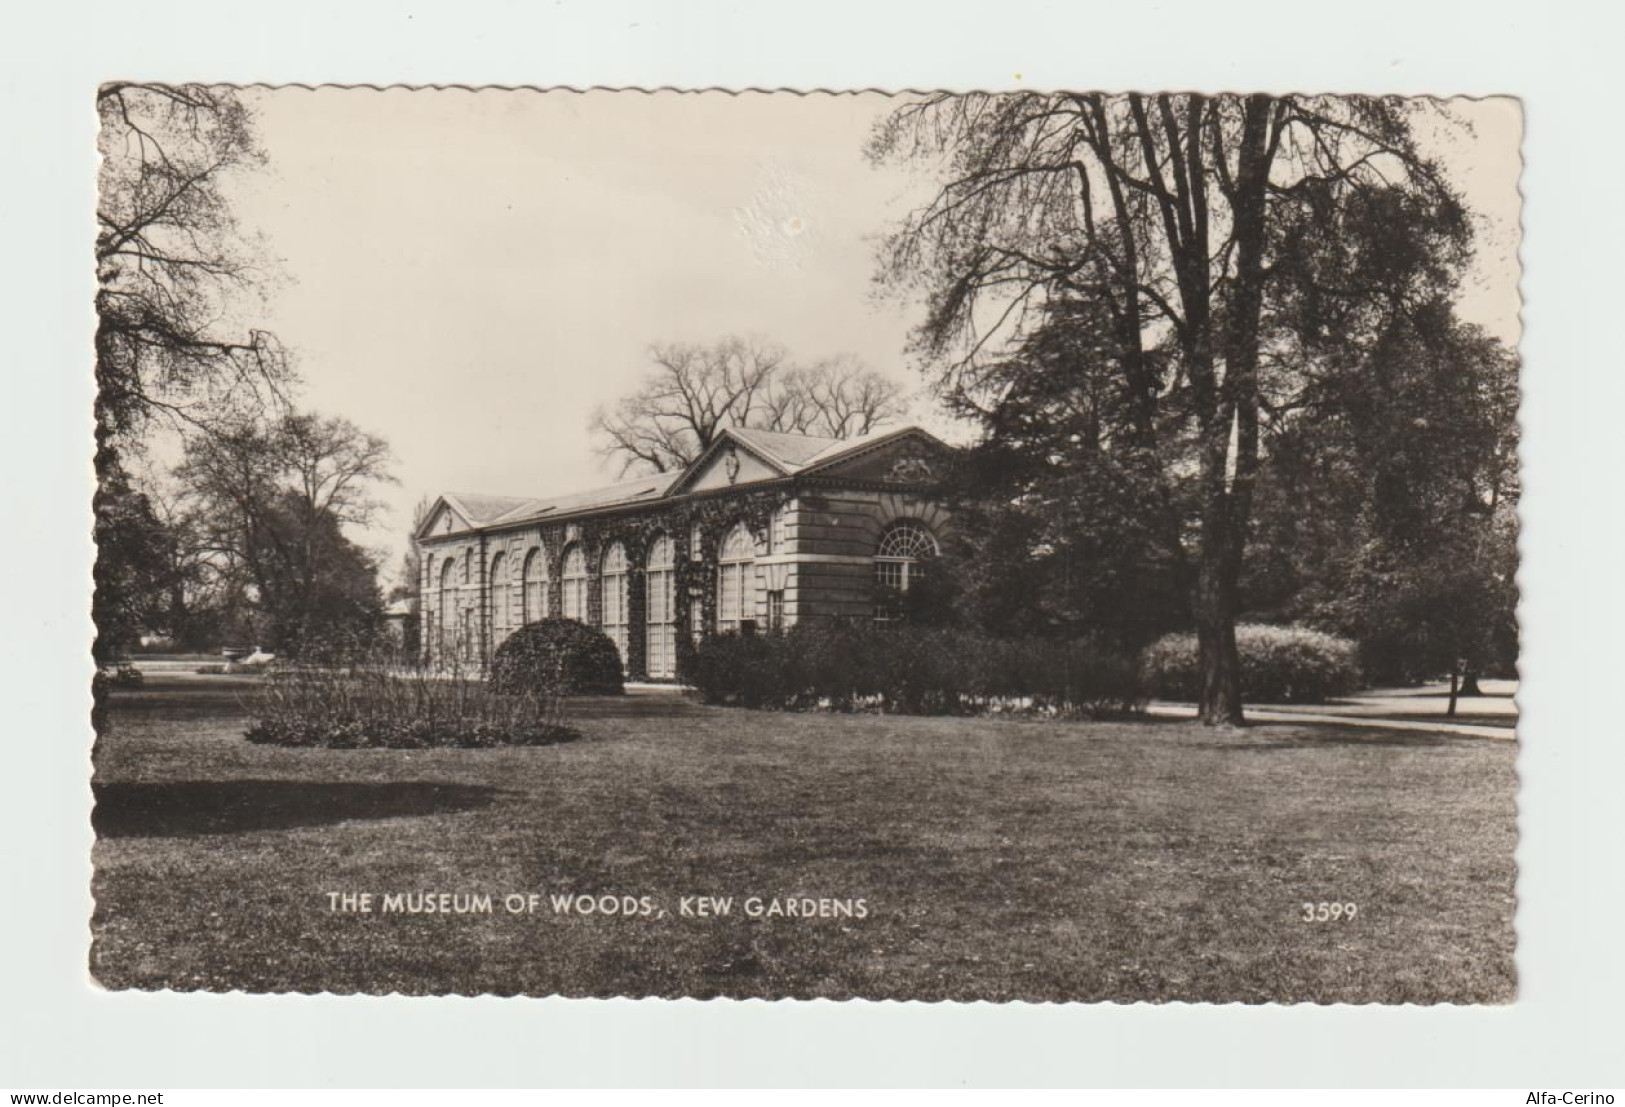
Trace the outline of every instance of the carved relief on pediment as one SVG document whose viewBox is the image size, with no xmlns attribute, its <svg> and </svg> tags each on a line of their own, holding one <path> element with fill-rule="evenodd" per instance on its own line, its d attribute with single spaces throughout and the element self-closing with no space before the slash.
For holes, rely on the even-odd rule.
<svg viewBox="0 0 1625 1107">
<path fill-rule="evenodd" d="M 918 451 L 911 451 L 896 458 L 887 474 L 887 479 L 900 482 L 915 483 L 929 482 L 936 476 L 931 459 Z"/>
</svg>

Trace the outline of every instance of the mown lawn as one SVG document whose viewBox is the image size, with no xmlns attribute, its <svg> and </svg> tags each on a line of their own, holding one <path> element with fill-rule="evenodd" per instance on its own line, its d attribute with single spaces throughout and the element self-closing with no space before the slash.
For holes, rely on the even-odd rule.
<svg viewBox="0 0 1625 1107">
<path fill-rule="evenodd" d="M 1514 744 L 1404 732 L 1280 724 L 1218 734 L 1186 723 L 1087 724 L 770 714 L 705 708 L 669 695 L 586 701 L 576 708 L 582 741 L 546 748 L 481 751 L 312 751 L 257 747 L 243 740 L 242 680 L 150 678 L 146 691 L 117 693 L 98 756 L 92 973 L 106 986 L 211 990 L 1031 1000 L 1506 1002 L 1514 998 Z M 333 913 L 331 892 L 490 892 L 491 916 Z M 667 915 L 642 918 L 505 913 L 501 895 L 531 892 L 647 895 Z M 864 898 L 869 918 L 743 918 L 740 902 L 749 895 Z M 682 918 L 683 895 L 733 896 L 729 918 Z M 1358 904 L 1352 921 L 1300 922 L 1304 901 Z"/>
</svg>

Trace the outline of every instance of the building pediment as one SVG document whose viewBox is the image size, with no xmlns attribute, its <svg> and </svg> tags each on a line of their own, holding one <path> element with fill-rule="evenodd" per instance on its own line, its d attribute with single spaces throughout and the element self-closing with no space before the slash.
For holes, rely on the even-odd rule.
<svg viewBox="0 0 1625 1107">
<path fill-rule="evenodd" d="M 683 486 L 684 491 L 706 491 L 779 478 L 786 475 L 784 471 L 750 449 L 731 439 L 726 441 L 699 461 L 686 477 Z"/>
<path fill-rule="evenodd" d="M 911 429 L 867 446 L 860 446 L 819 463 L 808 466 L 804 471 L 808 475 L 843 478 L 870 483 L 924 486 L 936 484 L 946 478 L 950 455 L 948 447 L 927 433 Z"/>
<path fill-rule="evenodd" d="M 903 485 L 932 485 L 944 477 L 950 448 L 926 431 L 910 427 L 842 440 L 742 429 L 726 429 L 671 488 L 671 494 L 711 490 L 806 474 Z"/>
<path fill-rule="evenodd" d="M 443 496 L 437 501 L 418 528 L 415 535 L 420 541 L 470 530 L 473 525 L 467 517 L 457 509 Z"/>
</svg>

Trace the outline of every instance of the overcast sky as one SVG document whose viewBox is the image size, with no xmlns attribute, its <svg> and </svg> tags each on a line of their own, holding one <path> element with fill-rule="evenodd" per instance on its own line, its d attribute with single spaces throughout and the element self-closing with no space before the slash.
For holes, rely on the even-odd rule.
<svg viewBox="0 0 1625 1107">
<path fill-rule="evenodd" d="M 232 197 L 244 231 L 260 235 L 283 280 L 269 292 L 264 323 L 298 354 L 305 409 L 346 416 L 392 443 L 401 486 L 387 491 L 390 512 L 366 539 L 395 553 L 417 498 L 447 490 L 522 495 L 565 493 L 613 481 L 586 428 L 592 412 L 637 386 L 652 341 L 707 342 L 728 334 L 757 334 L 782 343 L 800 360 L 852 353 L 916 392 L 922 383 L 903 357 L 916 306 L 874 298 L 872 286 L 874 239 L 929 194 L 927 181 L 869 165 L 861 153 L 870 126 L 896 102 L 878 95 L 568 93 L 305 89 L 248 92 L 268 161 L 264 171 L 232 181 Z M 1462 314 L 1508 340 L 1516 340 L 1518 115 L 1510 100 L 1458 104 L 1474 126 L 1471 135 L 1433 137 L 1481 219 L 1480 252 Z M 941 431 L 923 395 L 916 415 Z"/>
</svg>

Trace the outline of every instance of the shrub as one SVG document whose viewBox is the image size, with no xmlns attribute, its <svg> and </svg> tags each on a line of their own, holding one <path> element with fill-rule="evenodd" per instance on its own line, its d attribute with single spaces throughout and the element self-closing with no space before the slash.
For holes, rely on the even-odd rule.
<svg viewBox="0 0 1625 1107">
<path fill-rule="evenodd" d="M 1356 644 L 1346 639 L 1302 627 L 1244 624 L 1237 627 L 1241 692 L 1245 700 L 1257 703 L 1318 703 L 1355 690 L 1361 685 Z M 1200 693 L 1200 671 L 1198 641 L 1194 634 L 1172 634 L 1160 639 L 1145 651 L 1142 665 L 1148 681 L 1159 697 L 1177 700 L 1198 700 Z"/>
<path fill-rule="evenodd" d="M 682 677 L 708 703 L 757 708 L 863 710 L 908 714 L 966 714 L 1002 711 L 1098 716 L 1131 712 L 1144 705 L 1134 656 L 1108 651 L 1094 642 L 1035 639 L 1002 640 L 960 629 L 829 621 L 800 625 L 785 634 L 709 636 L 685 655 Z"/>
<path fill-rule="evenodd" d="M 99 667 L 93 675 L 91 688 L 92 696 L 92 725 L 98 735 L 104 732 L 107 704 L 113 689 L 139 690 L 144 684 L 144 674 L 131 663 L 123 662 L 114 665 Z"/>
<path fill-rule="evenodd" d="M 93 680 L 99 682 L 106 689 L 138 689 L 144 687 L 144 676 L 141 670 L 126 661 L 98 669 Z"/>
<path fill-rule="evenodd" d="M 785 707 L 794 696 L 798 680 L 790 667 L 791 661 L 785 637 L 778 633 L 743 635 L 732 632 L 708 636 L 682 658 L 683 678 L 699 691 L 706 702 L 751 707 Z"/>
<path fill-rule="evenodd" d="M 252 719 L 246 735 L 251 742 L 288 746 L 336 748 L 480 748 L 545 745 L 577 737 L 564 723 L 559 695 L 540 692 L 503 695 L 472 676 L 434 674 L 419 670 L 400 670 L 371 657 L 341 662 L 276 666 L 251 704 Z"/>
<path fill-rule="evenodd" d="M 496 650 L 490 669 L 489 683 L 493 690 L 502 693 L 540 692 L 557 695 L 623 694 L 622 660 L 613 641 L 602 632 L 571 618 L 547 618 L 526 625 L 513 632 Z"/>
</svg>

